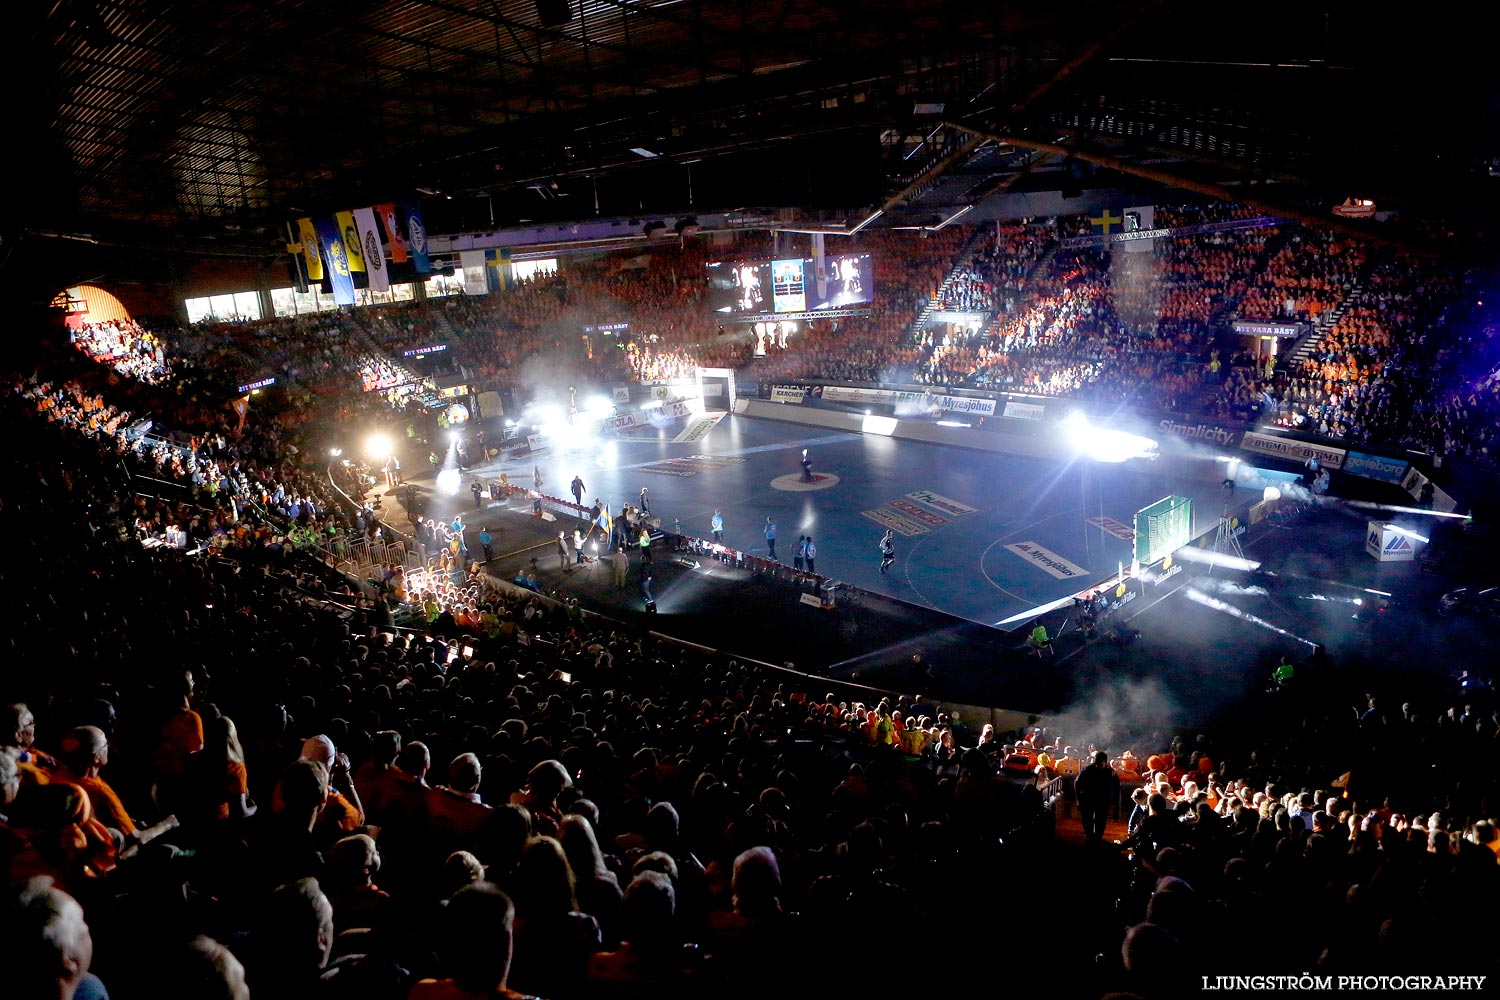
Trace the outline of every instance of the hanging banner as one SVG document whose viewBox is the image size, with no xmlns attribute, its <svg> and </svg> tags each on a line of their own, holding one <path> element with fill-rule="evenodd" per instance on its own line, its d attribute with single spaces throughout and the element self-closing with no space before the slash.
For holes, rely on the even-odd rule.
<svg viewBox="0 0 1500 1000">
<path fill-rule="evenodd" d="M 379 228 L 373 208 L 366 207 L 355 210 L 353 214 L 356 230 L 367 275 L 370 291 L 385 292 L 389 290 L 389 274 L 379 234 Z"/>
<path fill-rule="evenodd" d="M 409 258 L 404 224 L 397 206 L 393 203 L 384 203 L 374 207 L 375 211 L 384 226 L 391 250 L 391 258 L 393 263 L 405 263 Z"/>
<path fill-rule="evenodd" d="M 316 225 L 319 240 L 318 244 L 327 266 L 325 270 L 331 284 L 334 301 L 339 305 L 353 305 L 355 300 L 354 288 L 343 238 L 335 220 L 325 217 L 319 219 Z"/>
<path fill-rule="evenodd" d="M 324 273 L 319 248 L 318 236 L 311 218 L 302 218 L 297 220 L 298 231 L 300 235 L 307 272 L 309 279 L 316 282 L 324 280 Z"/>
<path fill-rule="evenodd" d="M 485 250 L 465 250 L 460 253 L 460 261 L 464 291 L 466 295 L 474 296 L 486 294 L 489 290 L 486 272 Z"/>
<path fill-rule="evenodd" d="M 415 271 L 420 274 L 430 274 L 432 269 L 425 226 L 420 209 L 410 204 L 401 204 L 401 218 L 404 224 L 403 229 L 407 242 L 407 250 L 411 257 Z"/>
<path fill-rule="evenodd" d="M 362 242 L 357 231 L 353 215 L 351 211 L 340 211 L 335 214 L 336 222 L 343 241 L 348 261 L 349 271 L 356 273 L 364 273 L 366 269 L 362 253 Z"/>
</svg>

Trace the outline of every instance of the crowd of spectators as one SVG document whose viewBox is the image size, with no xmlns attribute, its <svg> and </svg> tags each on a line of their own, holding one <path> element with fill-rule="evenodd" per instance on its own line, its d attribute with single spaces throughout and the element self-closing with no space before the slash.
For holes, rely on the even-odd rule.
<svg viewBox="0 0 1500 1000">
<path fill-rule="evenodd" d="M 1460 303 L 1470 279 L 1461 270 L 1436 262 L 1420 262 L 1401 252 L 1381 251 L 1366 274 L 1363 289 L 1319 339 L 1299 369 L 1265 385 L 1278 424 L 1341 439 L 1396 444 L 1444 454 L 1464 453 L 1466 445 L 1451 433 L 1452 389 L 1459 351 L 1445 342 L 1451 309 Z M 1482 426 L 1473 442 L 1482 448 L 1489 442 Z"/>
<path fill-rule="evenodd" d="M 310 423 L 365 424 L 396 407 L 422 425 L 436 396 L 367 391 L 418 377 L 395 359 L 404 347 L 451 343 L 443 361 L 462 367 L 477 387 L 519 393 L 524 406 L 536 388 L 690 377 L 700 366 L 733 367 L 749 382 L 838 381 L 993 389 L 1210 414 L 1230 421 L 1262 421 L 1364 443 L 1389 443 L 1487 460 L 1491 442 L 1495 365 L 1477 372 L 1458 348 L 1450 303 L 1462 297 L 1467 278 L 1451 268 L 1385 252 L 1373 256 L 1343 236 L 1282 224 L 1155 240 L 1149 253 L 1056 249 L 1060 236 L 1089 231 L 1086 216 L 917 233 L 875 230 L 850 238 L 847 249 L 872 254 L 877 294 L 869 311 L 861 316 L 807 321 L 766 336 L 747 324 L 727 324 L 707 307 L 703 264 L 713 256 L 753 257 L 811 250 L 747 233 L 727 247 L 690 240 L 636 254 L 574 260 L 489 296 L 461 296 L 250 324 L 220 324 L 183 340 L 190 377 L 175 378 L 159 424 L 190 427 L 196 410 L 221 408 L 230 381 L 276 375 L 298 405 L 281 410 L 281 428 Z M 1344 309 L 1297 372 L 1277 373 L 1222 331 L 1226 318 L 1314 320 L 1337 305 Z M 1156 225 L 1171 227 L 1237 221 L 1252 213 L 1235 205 L 1157 206 Z M 912 320 L 924 306 L 964 310 L 989 319 L 912 329 Z M 1465 338 L 1464 347 L 1482 353 L 1488 345 Z"/>
<path fill-rule="evenodd" d="M 1290 231 L 1286 241 L 1259 273 L 1254 276 L 1239 303 L 1239 314 L 1247 319 L 1316 322 L 1323 313 L 1342 302 L 1358 279 L 1367 259 L 1366 244 L 1334 231 L 1299 227 Z"/>
<path fill-rule="evenodd" d="M 131 473 L 174 488 L 177 496 L 197 507 L 195 513 L 179 521 L 143 520 L 138 527 L 151 530 L 154 540 L 177 548 L 201 545 L 221 546 L 262 528 L 274 528 L 279 539 L 311 547 L 321 537 L 363 531 L 365 526 L 338 507 L 326 480 L 302 469 L 296 460 L 298 449 L 291 436 L 272 423 L 253 435 L 234 434 L 227 420 L 210 418 L 175 434 L 166 428 L 138 424 L 131 413 L 105 398 L 120 387 L 103 384 L 96 373 L 77 368 L 48 377 L 40 373 L 11 376 L 13 400 L 47 423 L 87 441 Z"/>
<path fill-rule="evenodd" d="M 309 580 L 323 569 L 234 502 L 243 496 L 303 524 L 346 523 L 315 483 L 316 464 L 273 419 L 257 445 L 206 425 L 156 471 L 185 483 L 183 500 L 140 497 L 118 462 L 130 416 L 81 374 L 75 380 L 15 379 L 0 416 L 13 442 L 12 475 L 31 485 L 0 505 L 27 586 L 15 597 L 8 653 L 18 665 L 0 690 L 0 853 L 16 995 L 191 995 L 396 998 L 530 994 L 545 997 L 747 997 L 786 988 L 821 996 L 849 986 L 844 957 L 937 939 L 968 955 L 994 940 L 993 893 L 954 893 L 953 885 L 1001 885 L 1074 915 L 1069 944 L 1101 959 L 1043 970 L 1055 991 L 1084 997 L 1123 987 L 1143 997 L 1181 996 L 1181 977 L 1223 970 L 1219 941 L 1236 941 L 1267 971 L 1402 971 L 1437 954 L 1486 972 L 1496 868 L 1494 761 L 1500 714 L 1488 691 L 1429 690 L 1397 711 L 1347 689 L 1285 688 L 1246 708 L 1254 723 L 1209 737 L 1115 730 L 1067 744 L 1068 733 L 971 731 L 930 701 L 894 693 L 822 694 L 801 679 L 675 647 L 641 631 L 463 573 L 381 581 L 422 609 L 420 620 L 398 628 L 365 598 L 328 603 Z M 1061 779 L 1091 822 L 1115 807 L 1113 781 L 1145 794 L 1121 844 L 1068 848 L 1049 838 L 1040 781 Z M 198 555 L 141 542 L 197 518 L 197 538 L 225 537 Z M 1108 305 L 1085 297 L 1069 305 L 1075 348 Z M 1090 741 L 1116 761 L 1089 774 Z M 1377 334 L 1351 324 L 1351 349 Z M 1296 934 L 1278 901 L 1297 900 Z M 1406 292 L 1377 280 L 1394 308 Z"/>
<path fill-rule="evenodd" d="M 169 380 L 172 375 L 171 359 L 167 356 L 166 346 L 160 336 L 132 319 L 85 324 L 70 328 L 70 338 L 74 346 L 97 363 L 111 368 L 123 376 L 147 383 L 156 384 Z"/>
</svg>

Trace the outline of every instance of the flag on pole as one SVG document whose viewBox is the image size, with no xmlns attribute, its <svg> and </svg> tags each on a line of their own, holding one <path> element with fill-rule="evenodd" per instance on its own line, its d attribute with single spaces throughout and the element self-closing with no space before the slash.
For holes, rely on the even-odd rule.
<svg viewBox="0 0 1500 1000">
<path fill-rule="evenodd" d="M 383 203 L 374 207 L 375 212 L 384 225 L 391 249 L 391 258 L 394 263 L 405 263 L 408 257 L 405 229 L 398 207 L 393 203 Z"/>
<path fill-rule="evenodd" d="M 374 209 L 368 207 L 355 210 L 353 214 L 370 290 L 377 292 L 385 292 L 389 290 L 389 272 L 385 260 L 385 254 L 379 234 L 379 228 Z"/>
<path fill-rule="evenodd" d="M 309 217 L 296 220 L 301 239 L 302 250 L 304 257 L 308 276 L 311 281 L 322 281 L 324 276 L 318 238 L 313 222 Z"/>
<path fill-rule="evenodd" d="M 608 503 L 602 505 L 600 514 L 596 521 L 597 526 L 608 536 L 612 533 L 612 518 L 610 514 Z"/>
<path fill-rule="evenodd" d="M 496 253 L 495 265 L 497 277 L 497 290 L 509 289 L 513 285 L 512 252 L 509 247 L 503 247 L 491 252 Z"/>
<path fill-rule="evenodd" d="M 309 289 L 309 283 L 303 245 L 300 241 L 299 229 L 293 222 L 286 222 L 287 241 L 286 250 L 288 254 L 288 272 L 294 288 L 297 292 L 305 294 Z"/>
<path fill-rule="evenodd" d="M 343 242 L 347 256 L 350 272 L 364 273 L 366 269 L 362 253 L 362 243 L 359 237 L 352 212 L 348 211 L 341 211 L 336 213 L 335 217 L 339 231 L 343 238 Z"/>
<path fill-rule="evenodd" d="M 250 396 L 247 394 L 242 397 L 237 398 L 231 401 L 230 407 L 237 416 L 238 420 L 235 432 L 236 436 L 242 432 L 248 412 L 248 407 Z"/>
<path fill-rule="evenodd" d="M 342 235 L 334 218 L 322 217 L 316 223 L 319 246 L 327 265 L 325 269 L 331 285 L 331 290 L 335 303 L 339 305 L 353 305 L 355 301 L 354 288 Z"/>
</svg>

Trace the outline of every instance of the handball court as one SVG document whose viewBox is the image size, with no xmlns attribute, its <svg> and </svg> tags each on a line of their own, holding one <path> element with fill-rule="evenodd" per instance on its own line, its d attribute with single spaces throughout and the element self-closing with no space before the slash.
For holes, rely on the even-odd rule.
<svg viewBox="0 0 1500 1000">
<path fill-rule="evenodd" d="M 1420 582 L 1412 564 L 1377 564 L 1362 554 L 1364 519 L 1332 504 L 1295 529 L 1262 524 L 1242 537 L 1246 556 L 1264 565 L 1249 575 L 1191 565 L 1161 584 L 1133 584 L 1137 596 L 1107 618 L 1141 634 L 1129 644 L 1078 634 L 1068 596 L 1129 570 L 1133 513 L 1170 494 L 1194 498 L 1196 533 L 1213 532 L 1222 513 L 1240 517 L 1259 489 L 1223 490 L 1224 466 L 1197 454 L 1107 464 L 1060 454 L 1052 461 L 730 416 L 694 443 L 673 443 L 674 425 L 645 437 L 611 437 L 469 469 L 458 496 L 436 495 L 431 474 L 413 479 L 429 515 L 464 514 L 472 554 L 482 526 L 497 537 L 489 573 L 503 580 L 531 567 L 545 590 L 559 589 L 593 610 L 706 646 L 827 677 L 978 705 L 1032 712 L 1078 711 L 1099 719 L 1137 713 L 1161 719 L 1229 706 L 1249 688 L 1262 686 L 1281 656 L 1300 662 L 1319 645 L 1344 663 L 1363 662 L 1404 635 L 1377 634 L 1376 606 L 1402 600 Z M 793 586 L 704 558 L 678 559 L 659 544 L 654 553 L 658 614 L 647 615 L 637 586 L 640 555 L 633 551 L 627 586 L 613 588 L 607 564 L 561 569 L 555 536 L 582 523 L 564 514 L 554 521 L 536 517 L 524 496 L 473 505 L 467 485 L 504 476 L 529 489 L 538 470 L 547 495 L 566 497 L 575 474 L 583 480 L 585 506 L 599 498 L 616 514 L 646 487 L 662 529 L 707 539 L 715 509 L 724 516 L 724 546 L 766 557 L 765 518 L 776 521 L 778 557 L 788 567 L 799 535 L 815 539 L 817 572 L 856 592 L 830 610 L 807 605 Z M 1025 648 L 1025 634 L 1039 621 L 1057 638 L 1051 654 L 1037 657 Z M 896 531 L 896 563 L 881 575 L 879 540 L 888 525 Z M 385 520 L 406 526 L 399 489 L 385 498 Z M 806 448 L 815 482 L 802 483 L 800 460 Z M 1366 589 L 1401 595 L 1376 600 Z"/>
</svg>

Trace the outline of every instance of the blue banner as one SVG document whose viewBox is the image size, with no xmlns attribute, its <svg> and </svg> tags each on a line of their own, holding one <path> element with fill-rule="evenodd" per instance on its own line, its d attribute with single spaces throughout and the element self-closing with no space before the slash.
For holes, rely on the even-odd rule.
<svg viewBox="0 0 1500 1000">
<path fill-rule="evenodd" d="M 1388 483 L 1401 484 L 1409 464 L 1404 460 L 1387 458 L 1349 450 L 1346 456 L 1342 468 L 1343 472 Z"/>
<path fill-rule="evenodd" d="M 355 301 L 355 291 L 351 273 L 349 259 L 342 232 L 334 219 L 324 217 L 316 220 L 315 224 L 321 252 L 326 265 L 325 272 L 331 283 L 332 296 L 338 305 L 353 305 Z"/>
<path fill-rule="evenodd" d="M 425 226 L 419 207 L 403 203 L 399 207 L 405 230 L 406 240 L 416 274 L 430 274 L 432 269 Z"/>
</svg>

